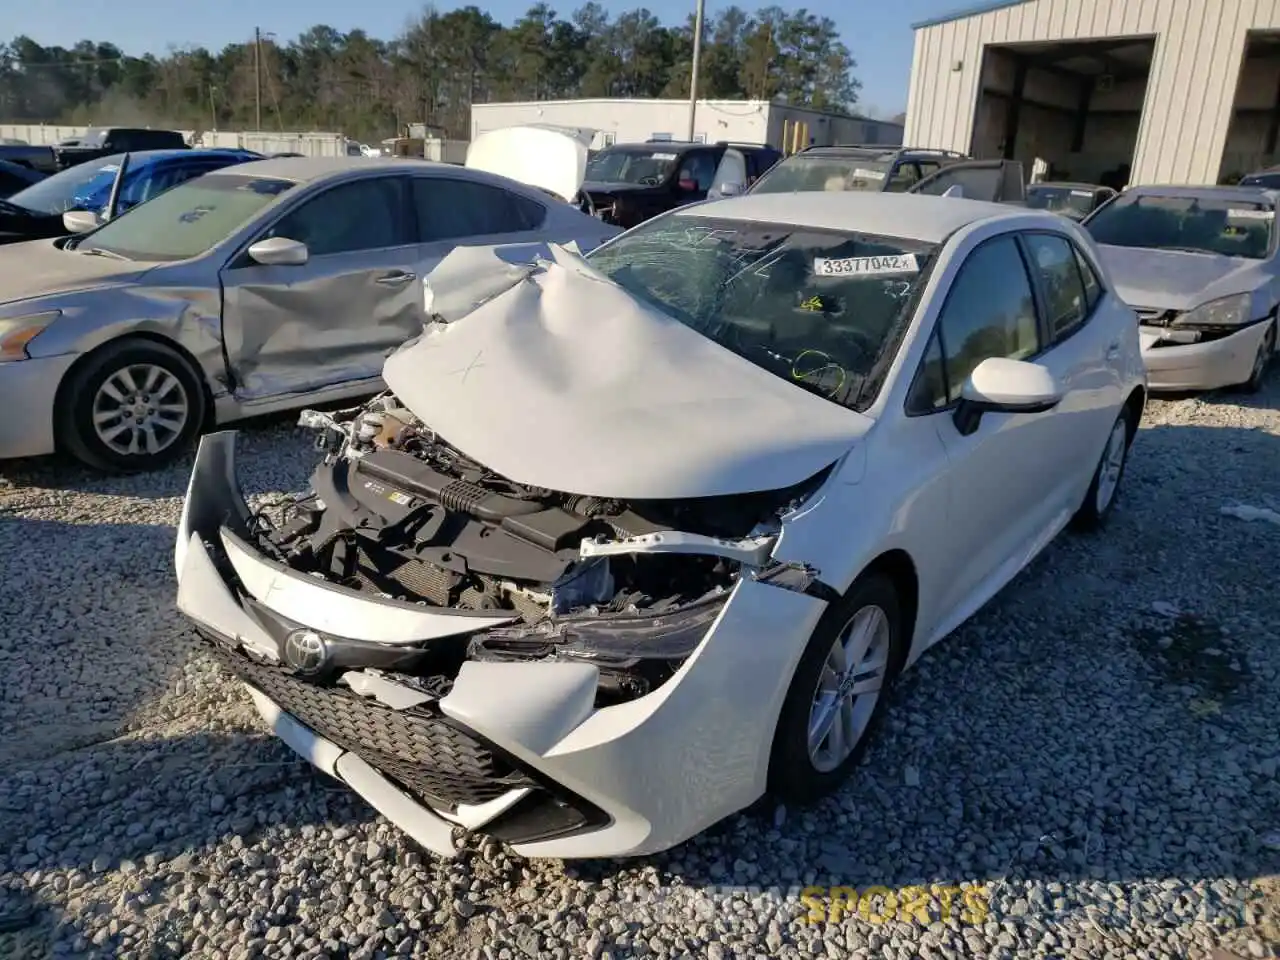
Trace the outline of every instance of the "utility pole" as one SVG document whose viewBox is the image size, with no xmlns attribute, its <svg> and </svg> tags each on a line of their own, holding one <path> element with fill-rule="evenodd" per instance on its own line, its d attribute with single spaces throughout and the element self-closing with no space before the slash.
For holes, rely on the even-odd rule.
<svg viewBox="0 0 1280 960">
<path fill-rule="evenodd" d="M 698 85 L 705 6 L 705 0 L 697 0 L 695 21 L 690 89 L 690 98 L 688 140 L 693 142 L 695 134 L 696 111 L 698 94 Z"/>
<path fill-rule="evenodd" d="M 255 102 L 255 131 L 262 131 L 261 110 L 262 80 L 261 73 L 261 29 L 255 26 L 254 47 Z"/>
</svg>

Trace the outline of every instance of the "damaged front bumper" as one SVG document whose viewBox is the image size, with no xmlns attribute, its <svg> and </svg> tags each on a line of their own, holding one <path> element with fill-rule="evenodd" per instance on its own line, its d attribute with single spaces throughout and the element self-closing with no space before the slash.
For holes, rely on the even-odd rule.
<svg viewBox="0 0 1280 960">
<path fill-rule="evenodd" d="M 253 547 L 250 512 L 236 480 L 234 431 L 206 436 L 197 455 L 175 544 L 179 609 L 213 645 L 221 662 L 246 684 L 261 715 L 275 733 L 314 765 L 347 784 L 421 845 L 443 856 L 453 856 L 455 827 L 480 831 L 508 842 L 522 856 L 568 858 L 641 855 L 667 849 L 750 804 L 764 792 L 773 733 L 787 682 L 827 602 L 819 597 L 763 578 L 740 580 L 693 651 L 670 679 L 648 694 L 616 705 L 596 707 L 599 669 L 591 663 L 554 661 L 464 661 L 447 689 L 434 689 L 393 672 L 398 658 L 436 639 L 500 629 L 513 618 L 503 613 L 443 609 L 367 596 L 289 569 Z M 386 668 L 353 668 L 328 685 L 308 675 L 307 665 L 323 635 L 333 649 L 376 646 L 386 654 Z"/>
</svg>

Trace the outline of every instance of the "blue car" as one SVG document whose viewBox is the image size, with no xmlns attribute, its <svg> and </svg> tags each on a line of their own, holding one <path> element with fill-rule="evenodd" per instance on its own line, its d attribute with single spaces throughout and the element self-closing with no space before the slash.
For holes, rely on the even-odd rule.
<svg viewBox="0 0 1280 960">
<path fill-rule="evenodd" d="M 134 152 L 110 156 L 75 166 L 48 177 L 0 201 L 0 243 L 62 236 L 67 233 L 61 216 L 66 212 L 78 210 L 107 214 L 113 187 L 127 155 L 127 162 L 112 215 L 117 215 L 183 182 L 224 167 L 264 158 L 259 153 L 238 149 L 171 149 Z"/>
</svg>

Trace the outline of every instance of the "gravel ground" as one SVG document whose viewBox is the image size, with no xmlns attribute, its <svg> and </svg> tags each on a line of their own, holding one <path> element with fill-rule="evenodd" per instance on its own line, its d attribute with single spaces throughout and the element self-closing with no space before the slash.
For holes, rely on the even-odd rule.
<svg viewBox="0 0 1280 960">
<path fill-rule="evenodd" d="M 1280 789 L 1276 778 L 1280 747 L 1280 616 L 1273 595 L 1280 526 L 1221 513 L 1235 504 L 1280 510 L 1280 375 L 1265 394 L 1247 401 L 1225 396 L 1152 403 L 1136 446 L 1121 505 L 1103 537 L 1064 537 L 981 614 L 925 657 L 897 689 L 889 719 L 859 774 L 840 795 L 809 811 L 768 810 L 737 817 L 668 854 L 630 863 L 523 863 L 494 843 L 476 842 L 453 864 L 422 854 L 348 791 L 312 771 L 260 730 L 245 698 L 194 644 L 173 609 L 172 535 L 190 463 L 147 478 L 99 479 L 64 464 L 8 464 L 0 468 L 0 721 L 0 932 L 0 956 L 241 957 L 876 957 L 1203 957 L 1215 946 L 1242 957 L 1274 956 L 1280 944 Z M 302 486 L 315 456 L 287 423 L 250 430 L 241 456 L 245 488 L 257 497 Z M 807 885 L 854 887 L 854 908 L 847 891 L 803 901 Z"/>
</svg>

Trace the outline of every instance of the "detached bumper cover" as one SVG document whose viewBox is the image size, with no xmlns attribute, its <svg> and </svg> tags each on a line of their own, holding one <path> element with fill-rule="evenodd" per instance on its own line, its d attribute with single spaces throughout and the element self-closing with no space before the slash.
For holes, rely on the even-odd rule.
<svg viewBox="0 0 1280 960">
<path fill-rule="evenodd" d="M 591 664 L 562 662 L 465 662 L 446 690 L 426 690 L 411 678 L 369 670 L 348 672 L 338 684 L 321 686 L 293 673 L 283 663 L 284 636 L 298 625 L 322 631 L 332 612 L 319 592 L 310 612 L 285 604 L 304 624 L 282 613 L 274 602 L 283 575 L 265 555 L 230 558 L 224 544 L 249 543 L 247 506 L 235 480 L 233 431 L 206 436 L 197 455 L 175 547 L 179 608 L 212 643 L 227 668 L 245 682 L 272 730 L 317 767 L 345 782 L 422 845 L 446 857 L 454 854 L 452 831 L 458 825 L 508 840 L 520 855 L 565 858 L 640 855 L 668 848 L 755 801 L 764 790 L 773 731 L 793 666 L 826 604 L 810 596 L 749 580 L 739 583 L 715 625 L 672 679 L 647 696 L 605 709 L 594 707 L 598 672 Z M 458 616 L 459 612 L 414 606 L 426 640 L 484 629 L 484 623 Z M 366 608 L 369 623 L 379 622 L 382 603 L 305 578 Z M 403 631 L 391 641 L 399 647 L 413 639 Z"/>
<path fill-rule="evenodd" d="M 1258 350 L 1269 322 L 1257 322 L 1227 336 L 1204 343 L 1156 346 L 1160 335 L 1158 330 L 1148 327 L 1141 328 L 1142 357 L 1147 370 L 1149 387 L 1153 390 L 1210 390 L 1244 383 L 1249 379 Z"/>
</svg>

